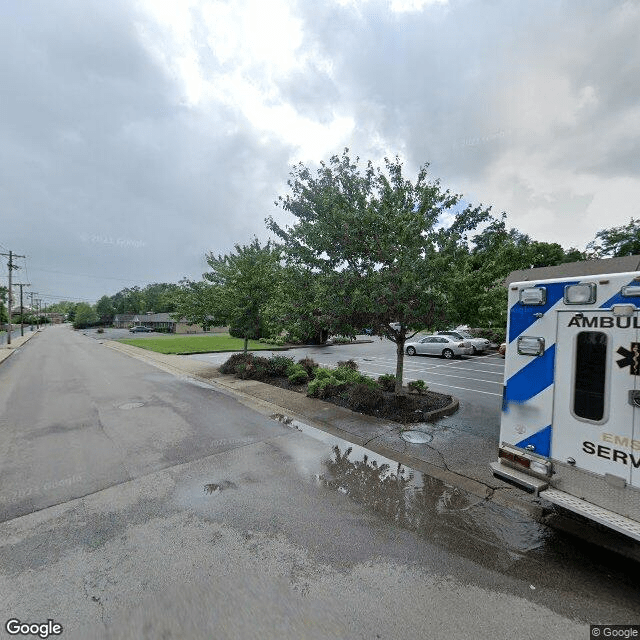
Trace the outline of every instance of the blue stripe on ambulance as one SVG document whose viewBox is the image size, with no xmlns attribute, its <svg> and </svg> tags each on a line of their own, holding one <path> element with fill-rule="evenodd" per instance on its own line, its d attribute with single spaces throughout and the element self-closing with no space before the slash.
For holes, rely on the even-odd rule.
<svg viewBox="0 0 640 640">
<path fill-rule="evenodd" d="M 536 314 L 548 312 L 547 311 L 563 298 L 565 286 L 574 284 L 578 284 L 579 281 L 569 281 L 565 282 L 552 283 L 541 285 L 535 285 L 535 287 L 545 286 L 546 290 L 546 301 L 544 305 L 522 305 L 519 301 L 513 305 L 510 311 L 509 336 L 509 343 L 514 340 L 533 324 L 537 321 Z"/>
<path fill-rule="evenodd" d="M 509 403 L 523 403 L 529 400 L 554 383 L 555 349 L 555 344 L 546 349 L 543 355 L 535 358 L 507 380 L 503 397 L 503 411 L 507 411 Z"/>
<path fill-rule="evenodd" d="M 552 425 L 549 425 L 514 445 L 521 448 L 526 448 L 531 445 L 534 447 L 533 452 L 543 456 L 549 457 L 550 453 L 551 445 Z"/>
<path fill-rule="evenodd" d="M 635 302 L 637 305 L 640 296 L 622 296 L 620 292 L 619 292 L 602 304 L 600 308 L 609 308 L 615 304 L 621 304 Z M 636 285 L 638 284 L 634 279 L 628 283 L 628 286 Z"/>
</svg>

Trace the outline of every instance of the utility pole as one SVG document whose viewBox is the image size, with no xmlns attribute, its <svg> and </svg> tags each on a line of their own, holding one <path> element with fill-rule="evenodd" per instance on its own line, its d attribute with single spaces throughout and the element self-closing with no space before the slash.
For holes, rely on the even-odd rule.
<svg viewBox="0 0 640 640">
<path fill-rule="evenodd" d="M 15 286 L 20 286 L 20 303 L 21 325 L 21 336 L 25 335 L 24 334 L 24 328 L 23 318 L 24 314 L 23 299 L 23 286 L 30 286 L 30 283 L 15 283 Z"/>
<path fill-rule="evenodd" d="M 13 264 L 13 258 L 24 258 L 27 256 L 13 254 L 10 250 L 9 253 L 4 253 L 0 255 L 9 257 L 8 268 L 9 268 L 8 283 L 8 323 L 7 344 L 10 345 L 11 343 L 11 317 L 12 295 L 12 271 L 19 268 L 18 266 Z"/>
<path fill-rule="evenodd" d="M 33 333 L 33 308 L 34 302 L 33 297 L 35 292 L 31 291 L 30 294 L 31 301 L 30 306 L 30 318 L 31 322 L 30 325 L 30 329 Z"/>
</svg>

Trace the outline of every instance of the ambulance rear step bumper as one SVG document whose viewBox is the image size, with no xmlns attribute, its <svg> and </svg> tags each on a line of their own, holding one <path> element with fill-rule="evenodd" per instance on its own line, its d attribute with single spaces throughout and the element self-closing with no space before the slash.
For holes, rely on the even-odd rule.
<svg viewBox="0 0 640 640">
<path fill-rule="evenodd" d="M 547 488 L 549 485 L 548 481 L 543 480 L 531 475 L 519 471 L 511 467 L 505 465 L 500 462 L 492 462 L 490 465 L 493 475 L 516 485 L 530 492 L 532 492 L 537 496 L 539 492 Z"/>
<path fill-rule="evenodd" d="M 540 497 L 550 502 L 625 535 L 634 539 L 640 542 L 640 522 L 635 521 L 556 489 L 548 489 L 539 493 Z"/>
</svg>

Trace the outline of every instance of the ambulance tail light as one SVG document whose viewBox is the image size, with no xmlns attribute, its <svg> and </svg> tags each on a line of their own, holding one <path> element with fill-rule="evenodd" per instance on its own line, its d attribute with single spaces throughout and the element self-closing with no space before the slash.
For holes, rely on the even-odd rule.
<svg viewBox="0 0 640 640">
<path fill-rule="evenodd" d="M 542 458 L 525 455 L 507 447 L 503 446 L 499 448 L 499 457 L 501 461 L 505 461 L 510 467 L 526 469 L 535 474 L 547 477 L 551 476 L 551 466 L 550 462 Z"/>
<path fill-rule="evenodd" d="M 502 448 L 499 448 L 499 458 L 515 463 L 525 468 L 530 468 L 531 459 L 522 456 L 517 454 L 510 450 Z"/>
</svg>

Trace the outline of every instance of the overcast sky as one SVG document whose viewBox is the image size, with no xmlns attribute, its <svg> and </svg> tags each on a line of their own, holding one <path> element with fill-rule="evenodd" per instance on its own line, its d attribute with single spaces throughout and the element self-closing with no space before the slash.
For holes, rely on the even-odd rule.
<svg viewBox="0 0 640 640">
<path fill-rule="evenodd" d="M 132 285 L 202 277 L 205 252 L 225 253 L 255 235 L 266 241 L 265 216 L 286 220 L 273 201 L 285 193 L 290 166 L 299 161 L 313 165 L 348 146 L 353 154 L 380 164 L 384 155 L 401 155 L 411 178 L 420 164 L 429 161 L 431 174 L 472 203 L 492 205 L 494 213 L 507 212 L 510 225 L 538 239 L 583 248 L 599 229 L 624 224 L 640 210 L 640 3 L 615 1 L 413 0 L 54 0 L 4 0 L 0 5 L 0 248 L 28 256 L 14 280 L 26 281 L 50 303 L 60 298 L 94 300 Z"/>
</svg>

